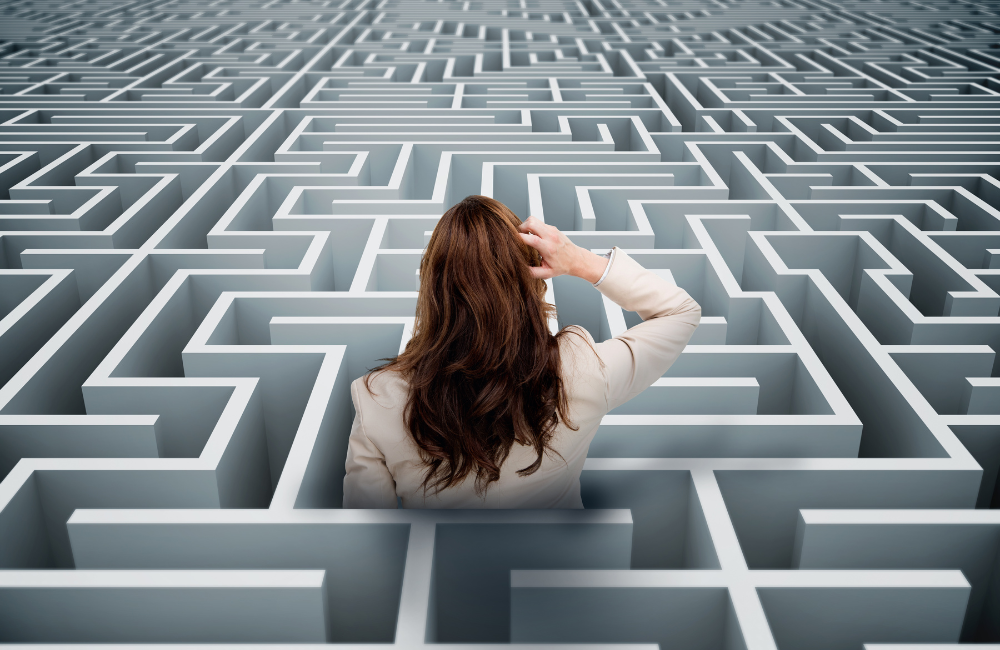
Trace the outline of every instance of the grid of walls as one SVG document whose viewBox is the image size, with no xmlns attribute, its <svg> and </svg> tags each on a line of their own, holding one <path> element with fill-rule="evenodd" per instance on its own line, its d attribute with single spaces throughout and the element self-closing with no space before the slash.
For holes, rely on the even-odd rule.
<svg viewBox="0 0 1000 650">
<path fill-rule="evenodd" d="M 329 643 L 360 648 L 543 646 L 775 650 L 859 650 L 863 645 L 1000 641 L 1000 416 L 1000 3 L 953 0 L 214 0 L 3 0 L 0 17 L 0 643 Z M 353 380 L 404 345 L 412 329 L 419 259 L 439 215 L 466 194 L 485 194 L 565 230 L 577 244 L 602 251 L 614 245 L 687 289 L 703 307 L 702 325 L 676 364 L 648 391 L 605 417 L 584 467 L 582 511 L 385 511 L 340 509 Z M 580 280 L 563 276 L 550 283 L 559 325 L 580 324 L 603 341 L 638 321 Z"/>
</svg>

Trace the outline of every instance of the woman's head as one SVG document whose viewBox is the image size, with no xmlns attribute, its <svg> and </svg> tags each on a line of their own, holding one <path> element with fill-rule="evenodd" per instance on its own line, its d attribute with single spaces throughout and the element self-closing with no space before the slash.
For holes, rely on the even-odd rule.
<svg viewBox="0 0 1000 650">
<path fill-rule="evenodd" d="M 565 416 L 565 399 L 559 374 L 558 339 L 549 332 L 548 321 L 554 308 L 545 302 L 546 281 L 533 277 L 530 269 L 541 262 L 537 252 L 525 244 L 517 230 L 522 221 L 501 203 L 485 196 L 469 196 L 445 212 L 434 230 L 420 265 L 420 284 L 414 333 L 402 354 L 381 368 L 402 373 L 411 389 L 403 418 L 428 467 L 424 487 L 436 491 L 460 483 L 471 474 L 480 493 L 499 477 L 500 468 L 515 442 L 532 446 L 537 453 L 536 461 L 518 472 L 524 476 L 537 470 L 556 424 Z"/>
<path fill-rule="evenodd" d="M 452 207 L 442 216 L 433 232 L 420 265 L 420 289 L 417 308 L 417 325 L 431 335 L 438 347 L 464 340 L 472 357 L 468 359 L 470 372 L 487 372 L 489 366 L 504 356 L 504 348 L 526 336 L 525 330 L 547 330 L 547 319 L 552 309 L 544 300 L 546 283 L 531 276 L 530 267 L 538 264 L 538 253 L 521 241 L 517 228 L 522 221 L 504 205 L 489 197 L 472 195 Z"/>
</svg>

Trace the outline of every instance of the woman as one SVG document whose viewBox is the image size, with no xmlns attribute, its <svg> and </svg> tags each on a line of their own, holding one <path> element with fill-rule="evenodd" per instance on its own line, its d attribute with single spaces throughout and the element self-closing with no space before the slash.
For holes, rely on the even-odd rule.
<svg viewBox="0 0 1000 650">
<path fill-rule="evenodd" d="M 665 372 L 680 354 L 700 322 L 701 307 L 683 290 L 645 269 L 616 247 L 605 257 L 578 247 L 556 228 L 530 216 L 523 224 L 506 206 L 488 197 L 470 196 L 447 211 L 436 225 L 420 265 L 420 285 L 413 336 L 400 356 L 351 384 L 356 415 L 349 441 L 344 488 L 344 508 L 396 508 L 398 495 L 405 508 L 582 508 L 579 479 L 590 443 L 604 414 L 642 392 Z M 583 278 L 624 309 L 638 312 L 644 321 L 612 339 L 597 344 L 586 330 L 572 325 L 552 336 L 547 322 L 554 308 L 545 302 L 546 279 L 565 274 Z"/>
</svg>

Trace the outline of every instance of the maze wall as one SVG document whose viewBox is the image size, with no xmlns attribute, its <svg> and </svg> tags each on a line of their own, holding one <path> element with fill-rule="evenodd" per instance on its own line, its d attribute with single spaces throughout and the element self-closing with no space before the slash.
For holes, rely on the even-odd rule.
<svg viewBox="0 0 1000 650">
<path fill-rule="evenodd" d="M 936 648 L 1000 638 L 1000 416 L 1000 3 L 957 0 L 213 0 L 6 0 L 0 8 L 0 642 L 16 643 L 329 643 L 377 650 L 449 643 L 453 648 L 520 647 L 765 650 Z M 455 201 L 482 193 L 566 230 L 576 243 L 602 251 L 614 245 L 686 288 L 703 305 L 703 322 L 678 362 L 645 393 L 605 417 L 583 472 L 583 511 L 377 511 L 340 509 L 351 405 L 348 383 L 404 345 L 412 328 L 419 258 L 437 218 Z M 579 323 L 601 341 L 638 322 L 579 279 L 560 277 L 550 284 L 560 326 Z"/>
</svg>

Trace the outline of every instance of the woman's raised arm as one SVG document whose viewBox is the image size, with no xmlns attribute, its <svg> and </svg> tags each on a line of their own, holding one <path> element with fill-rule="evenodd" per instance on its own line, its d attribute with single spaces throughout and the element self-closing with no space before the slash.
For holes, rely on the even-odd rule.
<svg viewBox="0 0 1000 650">
<path fill-rule="evenodd" d="M 565 274 L 577 276 L 590 281 L 603 294 L 626 310 L 637 312 L 644 321 L 612 339 L 595 345 L 597 352 L 604 364 L 608 410 L 615 408 L 640 393 L 664 374 L 684 349 L 700 322 L 701 306 L 684 290 L 643 267 L 617 247 L 613 249 L 610 260 L 573 244 L 563 232 L 530 216 L 520 227 L 524 242 L 540 252 L 543 264 L 532 269 L 534 276 L 545 279 Z"/>
<path fill-rule="evenodd" d="M 643 321 L 617 336 L 596 345 L 596 349 L 605 366 L 608 409 L 613 409 L 637 395 L 662 376 L 682 352 L 699 324 L 701 316 L 701 307 L 686 291 L 643 267 L 621 250 L 615 247 L 606 275 L 596 288 L 625 310 L 637 312 Z"/>
</svg>

